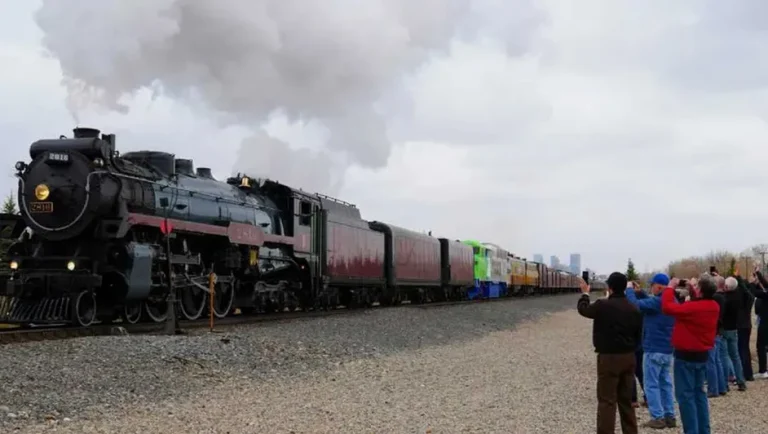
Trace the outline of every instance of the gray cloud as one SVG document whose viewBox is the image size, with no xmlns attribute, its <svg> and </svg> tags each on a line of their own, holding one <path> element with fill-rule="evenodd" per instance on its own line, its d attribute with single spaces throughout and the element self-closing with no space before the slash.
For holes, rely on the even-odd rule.
<svg viewBox="0 0 768 434">
<path fill-rule="evenodd" d="M 384 167 L 391 151 L 385 114 L 376 105 L 384 95 L 400 86 L 405 75 L 429 60 L 433 54 L 446 53 L 456 34 L 503 38 L 511 52 L 524 53 L 528 42 L 526 35 L 539 19 L 533 8 L 520 9 L 518 25 L 504 26 L 482 0 L 372 0 L 363 5 L 343 0 L 309 2 L 302 0 L 80 0 L 74 1 L 44 0 L 35 20 L 44 33 L 43 45 L 60 63 L 69 95 L 68 105 L 75 114 L 92 103 L 125 113 L 130 107 L 120 99 L 143 88 L 153 88 L 157 93 L 198 105 L 216 114 L 223 124 L 245 125 L 257 130 L 255 139 L 242 143 L 245 147 L 268 143 L 266 150 L 273 152 L 274 141 L 263 140 L 264 130 L 258 130 L 277 111 L 295 123 L 318 119 L 329 131 L 326 147 L 330 153 L 343 154 L 348 162 L 374 168 Z M 496 21 L 490 32 L 480 28 L 490 17 Z M 272 167 L 257 166 L 273 177 L 281 175 Z M 528 5 L 520 1 L 518 8 Z"/>
</svg>

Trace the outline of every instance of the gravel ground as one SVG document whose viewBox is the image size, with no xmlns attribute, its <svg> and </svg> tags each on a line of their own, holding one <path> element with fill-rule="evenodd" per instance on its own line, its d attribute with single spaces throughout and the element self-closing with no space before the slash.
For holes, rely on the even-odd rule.
<svg viewBox="0 0 768 434">
<path fill-rule="evenodd" d="M 576 295 L 434 309 L 389 309 L 361 315 L 253 327 L 226 334 L 229 343 L 222 342 L 222 334 L 190 337 L 108 337 L 28 344 L 4 348 L 0 361 L 0 384 L 11 389 L 9 412 L 28 412 L 29 419 L 5 418 L 6 430 L 19 432 L 122 433 L 428 433 L 594 433 L 595 407 L 595 357 L 591 350 L 591 322 L 575 314 Z M 762 398 L 768 389 L 768 381 L 751 383 L 750 391 L 712 400 L 713 433 L 768 433 Z M 53 420 L 36 425 L 47 413 Z M 639 420 L 647 421 L 647 414 L 641 410 Z"/>
<path fill-rule="evenodd" d="M 430 346 L 444 346 L 472 340 L 494 331 L 509 330 L 521 321 L 534 320 L 544 314 L 574 304 L 572 295 L 531 299 L 520 299 L 473 305 L 424 309 L 408 308 L 373 310 L 350 315 L 227 329 L 221 334 L 202 333 L 192 336 L 134 336 L 94 337 L 4 346 L 0 358 L 0 432 L 8 428 L 20 427 L 46 419 L 69 423 L 96 413 L 136 403 L 154 406 L 170 401 L 199 396 L 199 390 L 229 388 L 233 384 L 263 385 L 275 381 L 322 376 L 355 360 L 378 360 L 399 352 L 412 352 Z"/>
</svg>

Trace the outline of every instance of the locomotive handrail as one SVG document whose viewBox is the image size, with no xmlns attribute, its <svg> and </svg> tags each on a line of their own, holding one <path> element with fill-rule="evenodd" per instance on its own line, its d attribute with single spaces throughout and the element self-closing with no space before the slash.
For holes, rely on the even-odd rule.
<svg viewBox="0 0 768 434">
<path fill-rule="evenodd" d="M 242 206 L 254 209 L 260 209 L 281 212 L 281 210 L 272 207 L 261 205 L 255 205 L 240 201 L 237 201 L 221 197 L 211 193 L 197 191 L 182 187 L 176 186 L 165 185 L 153 180 L 120 173 L 110 173 L 117 177 L 134 180 L 141 182 L 145 182 L 159 186 L 161 190 L 167 188 L 173 188 L 179 191 L 183 191 L 193 193 L 198 196 L 206 196 L 220 202 L 228 203 L 229 204 Z"/>
<path fill-rule="evenodd" d="M 70 224 L 57 228 L 52 228 L 44 226 L 37 222 L 29 211 L 26 202 L 26 198 L 23 197 L 24 200 L 20 200 L 22 206 L 27 217 L 31 221 L 41 229 L 52 232 L 59 232 L 68 229 L 78 223 L 86 211 L 90 200 L 90 190 L 91 178 L 93 175 L 106 173 L 109 174 L 109 172 L 102 170 L 95 171 L 88 174 L 85 187 L 86 197 L 82 208 L 76 218 Z M 23 177 L 17 174 L 21 184 L 21 191 L 25 191 L 25 182 Z"/>
<path fill-rule="evenodd" d="M 314 193 L 319 197 L 325 199 L 330 200 L 337 203 L 355 208 L 356 208 L 356 205 L 330 196 L 319 193 Z"/>
</svg>

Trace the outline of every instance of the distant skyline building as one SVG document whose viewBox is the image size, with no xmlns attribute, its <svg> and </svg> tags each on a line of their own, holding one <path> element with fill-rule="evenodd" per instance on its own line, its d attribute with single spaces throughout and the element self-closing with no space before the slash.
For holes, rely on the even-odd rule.
<svg viewBox="0 0 768 434">
<path fill-rule="evenodd" d="M 533 257 L 533 261 L 536 262 L 540 263 L 544 263 L 543 254 L 534 254 Z"/>
<path fill-rule="evenodd" d="M 558 257 L 554 255 L 550 256 L 550 267 L 555 269 L 559 269 L 560 261 Z"/>
<path fill-rule="evenodd" d="M 578 253 L 574 253 L 570 254 L 570 263 L 569 261 L 570 272 L 576 275 L 580 275 L 581 273 L 581 255 Z"/>
</svg>

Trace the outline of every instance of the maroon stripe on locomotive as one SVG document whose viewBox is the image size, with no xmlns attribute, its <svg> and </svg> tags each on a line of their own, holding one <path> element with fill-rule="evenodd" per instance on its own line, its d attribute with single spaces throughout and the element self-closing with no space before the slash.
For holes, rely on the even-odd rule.
<svg viewBox="0 0 768 434">
<path fill-rule="evenodd" d="M 255 246 L 260 246 L 266 243 L 273 243 L 290 245 L 294 245 L 298 240 L 292 237 L 269 234 L 265 234 L 261 228 L 256 226 L 244 223 L 230 222 L 228 226 L 221 226 L 194 222 L 169 218 L 167 220 L 173 231 L 189 232 L 203 234 L 226 237 L 234 244 L 241 244 Z M 126 227 L 122 230 L 127 231 L 132 225 L 141 225 L 159 228 L 162 227 L 166 219 L 161 216 L 155 216 L 137 213 L 129 213 L 125 221 Z"/>
</svg>

